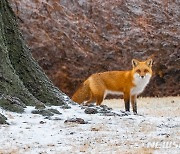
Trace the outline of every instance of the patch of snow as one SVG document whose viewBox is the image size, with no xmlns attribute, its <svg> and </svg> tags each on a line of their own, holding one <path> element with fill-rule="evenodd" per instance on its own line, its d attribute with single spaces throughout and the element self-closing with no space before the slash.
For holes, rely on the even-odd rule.
<svg viewBox="0 0 180 154">
<path fill-rule="evenodd" d="M 0 109 L 0 112 L 8 118 L 8 122 L 11 125 L 0 125 L 0 153 L 16 153 L 20 154 L 39 153 L 85 153 L 137 153 L 179 153 L 180 147 L 180 116 L 173 117 L 171 116 L 156 116 L 156 114 L 146 114 L 147 109 L 142 110 L 142 106 L 140 112 L 144 115 L 134 115 L 130 113 L 126 116 L 104 116 L 99 113 L 97 114 L 85 114 L 83 109 L 78 105 L 73 105 L 69 104 L 70 109 L 64 109 L 58 106 L 50 107 L 56 109 L 63 114 L 59 115 L 54 115 L 50 120 L 40 115 L 30 113 L 35 108 L 29 106 L 25 109 L 25 113 L 21 114 L 11 112 Z M 81 118 L 88 122 L 87 124 L 68 123 L 64 123 L 64 121 L 70 118 Z M 171 141 L 175 143 L 168 148 L 159 146 L 165 143 L 169 143 Z M 180 107 L 176 100 L 171 108 L 169 105 L 169 109 L 173 108 L 175 110 Z M 122 114 L 118 108 L 114 108 L 113 113 Z M 158 147 L 154 147 L 153 142 L 158 143 Z M 154 99 L 149 99 L 145 102 L 150 102 Z M 161 99 L 157 100 L 161 102 Z M 117 103 L 119 103 L 118 99 Z"/>
</svg>

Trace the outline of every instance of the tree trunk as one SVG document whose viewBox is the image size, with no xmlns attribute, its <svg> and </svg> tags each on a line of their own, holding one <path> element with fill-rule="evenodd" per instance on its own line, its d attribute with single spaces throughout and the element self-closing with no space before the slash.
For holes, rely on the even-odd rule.
<svg viewBox="0 0 180 154">
<path fill-rule="evenodd" d="M 47 104 L 58 105 L 64 105 L 67 101 L 71 102 L 69 98 L 55 87 L 52 83 L 47 77 L 39 66 L 33 58 L 28 47 L 27 47 L 19 30 L 17 24 L 16 18 L 10 6 L 9 5 L 7 0 L 0 0 L 0 106 L 13 110 L 14 106 L 15 108 L 19 105 L 24 107 L 26 105 L 34 105 L 40 102 Z M 8 105 L 13 105 L 11 104 L 15 105 L 12 107 Z"/>
</svg>

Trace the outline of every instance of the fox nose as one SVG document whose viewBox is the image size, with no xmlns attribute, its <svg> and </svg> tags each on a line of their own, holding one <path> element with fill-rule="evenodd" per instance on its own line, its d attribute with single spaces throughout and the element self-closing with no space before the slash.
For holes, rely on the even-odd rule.
<svg viewBox="0 0 180 154">
<path fill-rule="evenodd" d="M 141 78 L 142 78 L 146 77 L 142 75 Z"/>
</svg>

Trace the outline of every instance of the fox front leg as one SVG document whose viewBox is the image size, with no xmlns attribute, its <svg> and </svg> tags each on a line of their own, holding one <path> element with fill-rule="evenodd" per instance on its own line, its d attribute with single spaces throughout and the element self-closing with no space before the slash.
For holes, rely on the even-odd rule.
<svg viewBox="0 0 180 154">
<path fill-rule="evenodd" d="M 128 111 L 129 113 L 130 109 L 130 98 L 128 94 L 124 94 L 124 99 L 125 107 L 125 111 Z"/>
<path fill-rule="evenodd" d="M 136 116 L 137 112 L 137 103 L 136 99 L 137 101 L 137 97 L 138 96 L 135 95 L 131 96 L 131 103 L 133 110 L 133 112 Z"/>
</svg>

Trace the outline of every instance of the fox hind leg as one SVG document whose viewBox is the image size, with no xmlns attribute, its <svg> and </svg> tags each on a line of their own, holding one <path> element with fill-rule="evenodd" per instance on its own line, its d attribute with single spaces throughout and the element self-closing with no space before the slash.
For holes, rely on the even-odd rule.
<svg viewBox="0 0 180 154">
<path fill-rule="evenodd" d="M 104 91 L 101 91 L 101 93 L 94 94 L 94 97 L 96 101 L 96 105 L 101 105 L 102 102 L 104 98 Z"/>
<path fill-rule="evenodd" d="M 127 94 L 124 94 L 124 99 L 125 107 L 125 111 L 128 111 L 129 113 L 130 109 L 130 97 L 129 96 L 131 95 Z"/>
<path fill-rule="evenodd" d="M 101 105 L 101 104 L 103 100 L 103 95 L 98 95 L 100 96 L 96 96 L 96 105 Z"/>
<path fill-rule="evenodd" d="M 92 87 L 91 85 L 90 87 L 92 94 L 92 95 L 96 102 L 96 105 L 101 105 L 102 102 L 104 98 L 105 89 L 106 89 L 101 81 L 97 81 L 99 82 L 95 82 Z"/>
<path fill-rule="evenodd" d="M 88 104 L 95 102 L 95 100 L 93 95 L 90 91 L 90 95 L 89 100 L 87 100 L 85 104 L 87 105 Z"/>
</svg>

